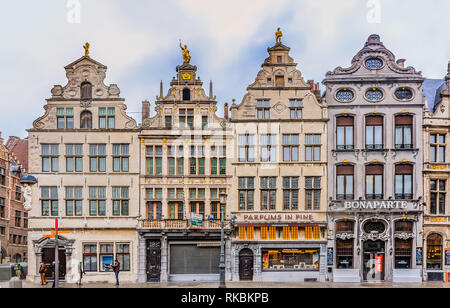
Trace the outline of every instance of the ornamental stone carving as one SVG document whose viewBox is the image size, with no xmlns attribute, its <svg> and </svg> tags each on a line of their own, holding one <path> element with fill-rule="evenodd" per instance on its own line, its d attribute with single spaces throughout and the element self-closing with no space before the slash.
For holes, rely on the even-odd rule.
<svg viewBox="0 0 450 308">
<path fill-rule="evenodd" d="M 355 238 L 355 237 L 354 233 L 348 233 L 342 232 L 344 233 L 336 233 L 336 234 L 335 238 L 337 239 L 346 240 Z"/>
<path fill-rule="evenodd" d="M 399 239 L 406 240 L 411 238 L 415 238 L 415 234 L 413 233 L 409 233 L 403 232 L 401 233 L 396 233 L 394 234 L 394 238 Z"/>
</svg>

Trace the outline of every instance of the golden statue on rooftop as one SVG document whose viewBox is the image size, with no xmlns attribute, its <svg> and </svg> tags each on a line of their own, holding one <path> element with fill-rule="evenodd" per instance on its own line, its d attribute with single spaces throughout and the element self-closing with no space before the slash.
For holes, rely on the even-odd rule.
<svg viewBox="0 0 450 308">
<path fill-rule="evenodd" d="M 182 46 L 181 39 L 180 42 L 180 47 L 183 52 L 183 59 L 185 63 L 189 63 L 191 59 L 190 52 L 188 48 L 187 49 L 187 45 Z"/>
<path fill-rule="evenodd" d="M 90 44 L 87 42 L 83 47 L 85 50 L 85 56 L 87 57 L 89 56 L 89 52 Z"/>
<path fill-rule="evenodd" d="M 276 44 L 279 45 L 281 44 L 281 38 L 283 35 L 282 31 L 281 31 L 279 27 L 278 29 L 275 35 L 276 35 Z"/>
</svg>

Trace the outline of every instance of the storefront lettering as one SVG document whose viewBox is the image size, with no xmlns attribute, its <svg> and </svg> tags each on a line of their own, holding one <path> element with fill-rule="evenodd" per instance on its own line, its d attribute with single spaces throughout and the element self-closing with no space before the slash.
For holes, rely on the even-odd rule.
<svg viewBox="0 0 450 308">
<path fill-rule="evenodd" d="M 279 214 L 255 214 L 253 215 L 244 215 L 244 220 L 255 221 L 311 221 L 314 219 L 313 215 L 307 214 L 283 214 L 285 215 Z"/>
<path fill-rule="evenodd" d="M 350 202 L 352 201 L 348 201 L 344 203 L 345 209 L 406 209 L 408 205 L 408 201 L 356 201 Z"/>
</svg>

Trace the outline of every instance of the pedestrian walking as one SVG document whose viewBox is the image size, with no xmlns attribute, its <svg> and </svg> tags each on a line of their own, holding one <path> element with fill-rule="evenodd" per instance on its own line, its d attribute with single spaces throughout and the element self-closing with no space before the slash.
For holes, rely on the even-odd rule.
<svg viewBox="0 0 450 308">
<path fill-rule="evenodd" d="M 120 266 L 120 262 L 116 259 L 113 265 L 112 266 L 113 270 L 115 274 L 116 280 L 116 286 L 120 285 L 119 284 L 119 278 Z"/>
<path fill-rule="evenodd" d="M 79 261 L 78 266 L 79 279 L 77 283 L 79 285 L 83 284 L 82 283 L 82 280 L 83 274 L 86 274 L 84 270 L 84 267 L 82 261 Z"/>
<path fill-rule="evenodd" d="M 39 272 L 41 280 L 41 285 L 45 285 L 49 282 L 48 281 L 46 277 L 46 274 L 47 268 L 45 264 L 41 261 L 39 269 Z"/>
</svg>

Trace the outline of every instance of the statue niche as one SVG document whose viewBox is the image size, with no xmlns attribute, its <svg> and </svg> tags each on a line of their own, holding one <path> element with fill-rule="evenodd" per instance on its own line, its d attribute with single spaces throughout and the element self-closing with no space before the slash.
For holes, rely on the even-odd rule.
<svg viewBox="0 0 450 308">
<path fill-rule="evenodd" d="M 92 114 L 90 111 L 86 110 L 80 114 L 80 128 L 83 129 L 92 129 Z"/>
</svg>

